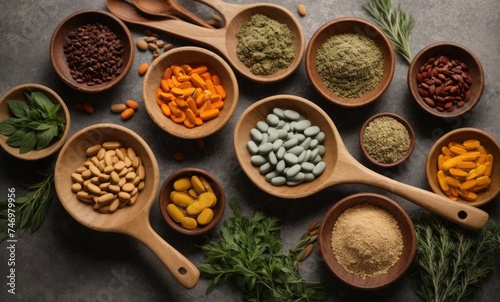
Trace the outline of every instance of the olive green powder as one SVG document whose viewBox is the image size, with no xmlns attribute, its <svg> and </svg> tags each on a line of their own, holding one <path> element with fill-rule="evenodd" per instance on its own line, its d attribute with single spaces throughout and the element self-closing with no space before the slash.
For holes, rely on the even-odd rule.
<svg viewBox="0 0 500 302">
<path fill-rule="evenodd" d="M 268 75 L 276 72 L 281 69 L 287 68 L 295 58 L 295 53 L 292 33 L 285 23 L 283 24 L 264 15 L 260 14 L 256 14 L 251 17 L 240 29 L 237 34 L 238 43 L 237 46 L 237 56 L 250 70 L 254 75 Z"/>
<path fill-rule="evenodd" d="M 397 161 L 403 157 L 408 151 L 410 147 L 410 137 L 408 131 L 405 126 L 395 119 L 387 116 L 382 116 L 377 118 L 376 118 L 368 124 L 363 133 L 363 144 L 370 157 L 381 163 L 392 163 Z"/>
<path fill-rule="evenodd" d="M 319 74 L 322 81 L 327 88 L 339 96 L 347 98 L 357 98 L 376 87 L 383 75 L 383 56 L 379 48 L 373 40 L 368 37 L 357 34 L 350 33 L 335 35 L 326 40 L 317 51 L 316 62 Z"/>
</svg>

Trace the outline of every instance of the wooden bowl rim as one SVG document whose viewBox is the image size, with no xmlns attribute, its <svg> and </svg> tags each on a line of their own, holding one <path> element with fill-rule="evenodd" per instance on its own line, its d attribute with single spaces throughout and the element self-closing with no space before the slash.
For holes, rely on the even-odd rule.
<svg viewBox="0 0 500 302">
<path fill-rule="evenodd" d="M 145 107 L 148 114 L 155 124 L 164 131 L 176 137 L 184 139 L 197 139 L 206 137 L 216 133 L 224 127 L 232 118 L 237 107 L 239 98 L 239 88 L 236 76 L 227 62 L 214 52 L 197 46 L 184 46 L 174 48 L 160 55 L 150 66 L 144 77 L 142 89 L 142 95 Z M 222 83 L 226 91 L 227 95 L 224 107 L 217 118 L 206 122 L 202 125 L 189 129 L 182 124 L 177 124 L 167 117 L 162 114 L 155 98 L 150 96 L 154 92 L 150 87 L 153 75 L 156 69 L 160 68 L 166 59 L 167 61 L 171 56 L 183 53 L 196 53 L 209 57 L 214 60 L 206 64 L 214 66 L 218 65 L 220 69 L 224 70 L 226 74 L 225 77 L 230 78 L 230 83 Z M 192 56 L 186 61 L 197 61 L 196 56 Z M 156 86 L 160 87 L 160 81 L 159 79 Z M 230 95 L 233 98 L 229 99 Z"/>
<path fill-rule="evenodd" d="M 408 69 L 407 78 L 407 84 L 410 94 L 415 102 L 426 112 L 432 116 L 439 118 L 447 118 L 458 117 L 471 110 L 478 104 L 484 91 L 485 79 L 483 67 L 478 57 L 468 48 L 458 43 L 450 41 L 442 41 L 430 44 L 426 46 L 417 53 L 412 60 Z M 463 54 L 467 57 L 470 74 L 471 68 L 477 69 L 478 77 L 474 78 L 473 87 L 480 87 L 474 89 L 475 93 L 471 95 L 471 100 L 465 104 L 467 105 L 460 108 L 456 108 L 450 112 L 445 111 L 441 112 L 434 108 L 432 108 L 423 101 L 419 95 L 416 80 L 417 73 L 420 66 L 436 53 L 441 53 L 445 55 L 458 52 Z M 462 57 L 461 61 L 465 61 Z"/>
<path fill-rule="evenodd" d="M 485 131 L 477 128 L 469 127 L 464 127 L 462 128 L 458 128 L 446 133 L 437 140 L 429 150 L 426 158 L 425 167 L 425 173 L 428 184 L 433 192 L 442 196 L 446 196 L 441 190 L 435 176 L 431 171 L 438 171 L 435 167 L 437 164 L 437 158 L 436 154 L 440 154 L 440 148 L 444 145 L 453 140 L 454 142 L 456 136 L 473 134 L 475 138 L 478 135 L 489 140 L 488 144 L 493 146 L 494 150 L 486 150 L 494 155 L 494 163 L 493 172 L 500 169 L 500 164 L 497 158 L 500 158 L 500 144 L 495 138 Z M 471 202 L 459 199 L 456 201 L 475 207 L 481 207 L 496 198 L 500 192 L 500 184 L 498 179 L 495 181 L 492 177 L 492 183 L 487 191 L 478 194 L 478 200 Z M 484 198 L 485 193 L 487 193 L 488 198 Z M 482 146 L 484 144 L 482 140 L 481 142 Z M 500 175 L 498 171 L 496 175 Z"/>
<path fill-rule="evenodd" d="M 190 167 L 185 167 L 173 172 L 166 178 L 161 187 L 158 204 L 161 215 L 169 227 L 182 234 L 193 236 L 196 236 L 204 234 L 214 229 L 219 224 L 224 214 L 226 201 L 223 188 L 219 180 L 213 174 L 206 170 L 200 168 Z M 187 229 L 183 227 L 178 223 L 173 220 L 166 210 L 167 205 L 171 203 L 168 193 L 172 191 L 172 186 L 174 181 L 179 178 L 188 175 L 203 175 L 211 185 L 217 197 L 217 203 L 214 209 L 214 215 L 212 220 L 206 225 L 202 226 L 198 226 L 194 229 Z"/>
<path fill-rule="evenodd" d="M 318 243 L 319 251 L 328 268 L 333 275 L 347 285 L 361 290 L 370 291 L 382 289 L 392 284 L 402 277 L 409 268 L 415 256 L 417 241 L 415 229 L 413 222 L 405 210 L 397 203 L 389 197 L 375 193 L 359 192 L 345 197 L 332 206 L 324 217 L 320 225 Z M 362 279 L 362 277 L 352 274 L 347 271 L 337 262 L 331 246 L 331 232 L 330 225 L 332 229 L 336 219 L 347 209 L 360 204 L 369 203 L 379 207 L 389 212 L 398 222 L 403 238 L 403 250 L 401 255 L 395 265 L 391 267 L 387 273 L 375 277 Z M 332 258 L 335 263 L 332 263 Z"/>
<path fill-rule="evenodd" d="M 0 107 L 3 107 L 2 104 L 8 102 L 11 98 L 12 95 L 22 93 L 24 89 L 33 88 L 38 91 L 44 92 L 54 103 L 56 102 L 61 105 L 59 114 L 64 117 L 66 124 L 65 130 L 60 139 L 42 150 L 35 150 L 22 154 L 19 153 L 19 148 L 13 148 L 6 143 L 7 136 L 0 135 L 0 146 L 9 154 L 21 160 L 33 161 L 46 158 L 54 154 L 60 150 L 66 142 L 67 139 L 70 132 L 71 122 L 71 118 L 70 113 L 64 101 L 55 91 L 48 87 L 40 84 L 32 83 L 26 83 L 13 87 L 0 98 Z M 27 101 L 24 97 L 21 101 Z"/>
<path fill-rule="evenodd" d="M 394 75 L 396 59 L 393 46 L 387 36 L 376 24 L 364 19 L 356 17 L 339 17 L 329 21 L 316 30 L 310 39 L 306 49 L 305 60 L 306 71 L 309 81 L 317 92 L 324 98 L 335 105 L 347 108 L 355 108 L 364 106 L 372 103 L 379 99 L 383 95 L 390 85 Z M 366 34 L 366 29 L 362 34 L 368 36 L 377 43 L 384 56 L 384 74 L 381 80 L 374 89 L 364 93 L 361 97 L 355 98 L 345 98 L 336 95 L 325 86 L 321 81 L 317 73 L 315 60 L 316 54 L 316 49 L 322 45 L 318 45 L 322 41 L 318 41 L 319 37 L 324 31 L 341 23 L 356 23 L 370 31 L 370 35 Z M 357 33 L 355 26 L 349 31 L 345 31 L 338 33 Z M 379 43 L 372 37 L 379 37 L 383 43 Z M 388 49 L 384 52 L 381 46 Z"/>
<path fill-rule="evenodd" d="M 102 92 L 111 89 L 120 83 L 128 74 L 132 67 L 135 56 L 135 45 L 134 40 L 130 31 L 123 21 L 107 11 L 96 9 L 84 9 L 72 13 L 62 20 L 57 26 L 53 32 L 50 42 L 50 60 L 53 69 L 59 78 L 67 85 L 73 89 L 80 92 L 93 94 Z M 113 27 L 119 28 L 122 42 L 125 48 L 129 49 L 130 53 L 128 56 L 124 55 L 121 74 L 116 77 L 111 81 L 103 83 L 99 85 L 89 86 L 84 83 L 80 84 L 76 82 L 62 66 L 67 63 L 61 60 L 56 54 L 58 45 L 63 44 L 60 40 L 60 32 L 74 20 L 78 20 L 77 23 L 83 25 L 88 23 L 79 20 L 93 19 L 95 15 L 105 25 L 113 24 Z"/>
<path fill-rule="evenodd" d="M 415 134 L 413 129 L 409 122 L 401 116 L 394 113 L 388 112 L 382 112 L 372 116 L 365 121 L 362 126 L 359 135 L 359 142 L 360 148 L 364 156 L 369 162 L 375 166 L 382 168 L 391 168 L 395 167 L 399 165 L 408 159 L 411 155 L 414 149 L 415 145 Z M 402 124 L 407 130 L 409 134 L 410 138 L 410 145 L 408 150 L 406 154 L 402 158 L 395 162 L 391 163 L 382 163 L 377 161 L 370 156 L 365 147 L 363 141 L 363 135 L 365 130 L 369 123 L 375 119 L 384 116 L 393 118 Z"/>
</svg>

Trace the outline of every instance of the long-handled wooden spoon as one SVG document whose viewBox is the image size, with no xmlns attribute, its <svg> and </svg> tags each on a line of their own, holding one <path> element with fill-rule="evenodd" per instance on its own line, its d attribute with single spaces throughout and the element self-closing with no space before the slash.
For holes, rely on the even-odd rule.
<svg viewBox="0 0 500 302">
<path fill-rule="evenodd" d="M 268 193 L 277 197 L 293 199 L 309 196 L 327 187 L 339 184 L 352 183 L 366 184 L 384 189 L 400 196 L 422 207 L 464 227 L 475 230 L 480 230 L 486 225 L 489 215 L 485 211 L 462 203 L 454 202 L 447 198 L 426 190 L 414 187 L 397 181 L 379 174 L 367 168 L 360 163 L 348 152 L 334 123 L 320 107 L 308 100 L 292 95 L 278 95 L 266 98 L 255 103 L 246 109 L 240 117 L 235 127 L 234 134 L 234 146 L 237 158 L 243 170 L 256 186 Z M 274 186 L 260 173 L 259 168 L 252 165 L 250 159 L 251 155 L 247 148 L 247 143 L 250 138 L 250 130 L 255 127 L 256 123 L 266 119 L 266 116 L 275 108 L 287 108 L 295 110 L 302 114 L 316 125 L 327 135 L 323 144 L 326 150 L 322 160 L 326 162 L 326 168 L 320 177 L 310 182 L 305 182 L 296 186 Z"/>
</svg>

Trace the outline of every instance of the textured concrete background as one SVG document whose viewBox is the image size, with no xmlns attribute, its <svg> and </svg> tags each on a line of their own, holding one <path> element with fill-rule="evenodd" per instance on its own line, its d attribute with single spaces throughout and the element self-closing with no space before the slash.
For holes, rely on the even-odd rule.
<svg viewBox="0 0 500 302">
<path fill-rule="evenodd" d="M 58 79 L 51 68 L 48 52 L 51 35 L 58 23 L 74 11 L 93 8 L 107 10 L 104 0 L 77 1 L 73 0 L 0 0 L 0 94 L 19 84 L 32 82 L 49 86 L 62 96 L 70 109 L 72 117 L 71 134 L 88 125 L 100 122 L 111 122 L 123 125 L 141 134 L 157 155 L 162 181 L 172 172 L 186 166 L 201 167 L 213 172 L 225 186 L 227 198 L 236 200 L 249 216 L 259 209 L 282 220 L 282 234 L 286 247 L 291 247 L 313 220 L 320 220 L 334 203 L 345 196 L 362 191 L 376 192 L 394 198 L 413 216 L 423 210 L 407 201 L 382 190 L 362 185 L 342 185 L 326 189 L 310 197 L 298 200 L 282 200 L 263 193 L 251 183 L 239 167 L 232 146 L 233 128 L 240 114 L 252 103 L 267 96 L 285 93 L 304 97 L 320 105 L 332 118 L 349 150 L 360 162 L 380 173 L 410 185 L 428 189 L 423 170 L 427 151 L 440 134 L 459 127 L 469 126 L 481 128 L 500 140 L 499 114 L 500 78 L 500 61 L 497 56 L 500 45 L 500 2 L 496 0 L 450 0 L 396 1 L 415 17 L 416 22 L 411 38 L 411 48 L 413 55 L 432 42 L 447 40 L 457 42 L 471 49 L 483 63 L 487 83 L 480 104 L 469 114 L 453 120 L 432 119 L 416 106 L 411 99 L 406 85 L 407 63 L 398 56 L 394 78 L 388 90 L 377 103 L 355 110 L 338 108 L 321 99 L 308 82 L 303 64 L 288 80 L 268 86 L 259 86 L 239 77 L 240 101 L 234 117 L 222 131 L 206 139 L 206 148 L 200 151 L 194 142 L 179 140 L 163 132 L 151 120 L 142 104 L 142 78 L 137 75 L 137 67 L 151 58 L 149 53 L 137 52 L 131 72 L 116 89 L 99 95 L 85 95 L 74 92 Z M 209 281 L 201 279 L 193 290 L 183 289 L 149 250 L 133 239 L 120 235 L 96 232 L 80 225 L 68 215 L 56 198 L 40 230 L 33 235 L 27 234 L 18 240 L 16 248 L 16 295 L 7 294 L 8 256 L 7 243 L 0 244 L 0 301 L 241 301 L 239 292 L 223 285 L 206 298 L 205 291 Z M 410 121 L 417 135 L 417 145 L 409 161 L 398 168 L 390 170 L 377 170 L 363 160 L 357 142 L 359 130 L 364 120 L 377 112 L 390 111 L 401 115 Z M 349 289 L 335 281 L 318 255 L 313 253 L 302 265 L 303 276 L 311 280 L 332 281 L 330 301 L 359 301 L 368 298 L 374 301 L 420 301 L 416 291 L 419 281 L 409 272 L 395 285 L 385 290 L 364 295 Z M 282 5 L 298 16 L 308 41 L 316 29 L 333 18 L 351 16 L 372 19 L 361 5 L 366 1 L 303 0 L 309 11 L 304 18 L 296 14 L 297 0 L 270 0 Z M 7 187 L 23 192 L 20 182 L 32 175 L 34 171 L 51 165 L 54 159 L 32 165 L 16 160 L 0 149 L 0 199 L 7 199 Z M 155 203 L 150 216 L 152 226 L 163 238 L 197 265 L 204 261 L 197 245 L 204 241 L 177 234 L 165 225 Z M 475 296 L 474 301 L 497 301 L 500 291 L 500 261 L 495 269 Z M 109 112 L 110 104 L 135 98 L 142 106 L 131 120 L 124 122 Z M 97 110 L 92 114 L 83 113 L 75 108 L 76 101 L 92 101 Z M 500 222 L 499 197 L 485 208 L 496 221 Z M 186 5 L 201 15 L 210 16 L 210 11 L 196 2 L 182 0 Z M 196 44 L 162 34 L 163 39 L 177 46 Z M 179 162 L 173 160 L 174 151 L 184 151 L 187 160 Z M 143 36 L 144 28 L 130 26 L 134 38 Z M 249 3 L 251 0 L 228 0 L 232 3 Z M 225 218 L 233 214 L 227 209 Z"/>
</svg>

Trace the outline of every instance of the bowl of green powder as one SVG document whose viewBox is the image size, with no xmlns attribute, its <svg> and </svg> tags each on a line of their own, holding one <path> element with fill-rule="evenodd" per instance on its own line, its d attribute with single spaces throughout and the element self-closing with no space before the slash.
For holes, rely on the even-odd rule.
<svg viewBox="0 0 500 302">
<path fill-rule="evenodd" d="M 415 134 L 410 124 L 402 117 L 396 114 L 386 112 L 375 114 L 371 117 L 362 125 L 359 136 L 359 145 L 364 156 L 372 165 L 382 168 L 392 168 L 398 166 L 410 157 L 415 145 Z"/>
<path fill-rule="evenodd" d="M 376 290 L 387 287 L 403 276 L 410 266 L 415 255 L 416 247 L 416 235 L 413 223 L 407 213 L 398 203 L 383 195 L 371 193 L 357 193 L 346 197 L 333 205 L 324 217 L 319 229 L 318 244 L 320 253 L 331 273 L 345 284 L 361 290 Z"/>
<path fill-rule="evenodd" d="M 307 75 L 311 84 L 322 97 L 331 102 L 342 107 L 353 108 L 367 105 L 379 99 L 389 86 L 393 78 L 395 66 L 395 56 L 392 44 L 384 33 L 374 23 L 358 18 L 346 17 L 334 19 L 317 29 L 311 38 L 306 49 L 305 64 Z"/>
</svg>

